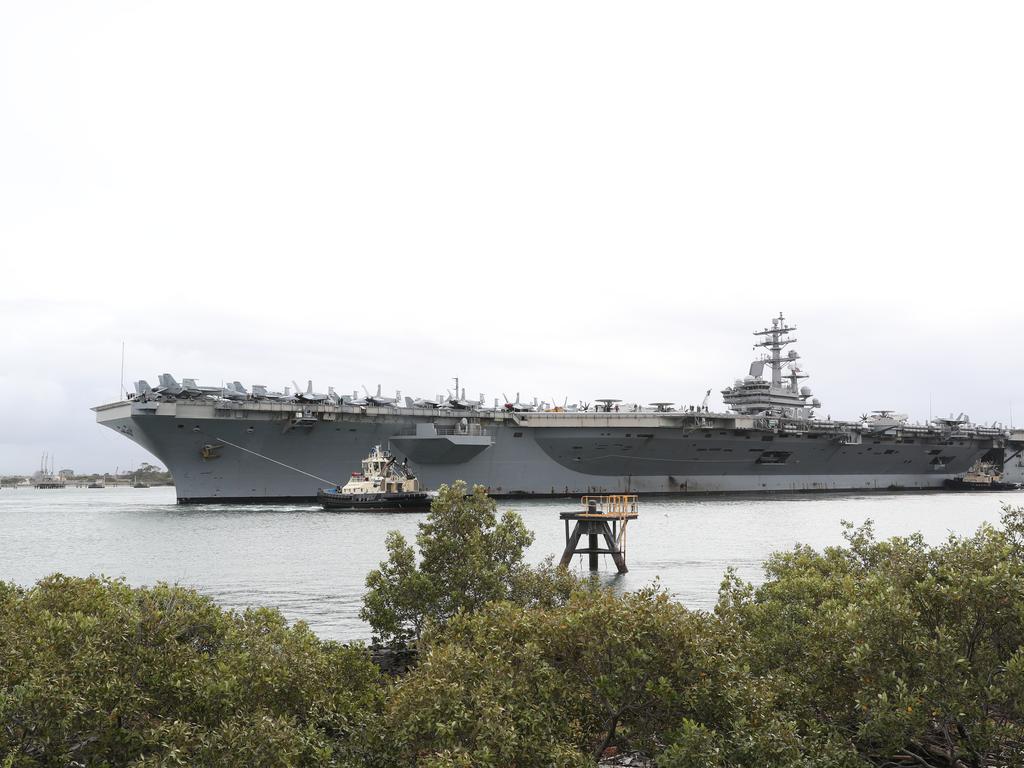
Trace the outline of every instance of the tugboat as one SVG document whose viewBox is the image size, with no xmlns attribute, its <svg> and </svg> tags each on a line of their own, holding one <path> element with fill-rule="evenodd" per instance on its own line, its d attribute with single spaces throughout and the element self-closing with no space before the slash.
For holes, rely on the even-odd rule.
<svg viewBox="0 0 1024 768">
<path fill-rule="evenodd" d="M 1001 473 L 997 471 L 994 465 L 986 463 L 976 463 L 964 475 L 944 481 L 944 486 L 947 490 L 970 491 L 1004 491 L 1019 490 L 1022 485 L 1015 483 L 1003 482 Z"/>
<path fill-rule="evenodd" d="M 426 511 L 436 496 L 436 492 L 421 490 L 417 479 L 409 470 L 405 463 L 399 463 L 392 454 L 378 445 L 373 448 L 368 457 L 362 460 L 362 471 L 354 473 L 344 487 L 339 486 L 332 489 L 320 489 L 317 495 L 318 501 L 326 510 L 371 511 Z"/>
</svg>

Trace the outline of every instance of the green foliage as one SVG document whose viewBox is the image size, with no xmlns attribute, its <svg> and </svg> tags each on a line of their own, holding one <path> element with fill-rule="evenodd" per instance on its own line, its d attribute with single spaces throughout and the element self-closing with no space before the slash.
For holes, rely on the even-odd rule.
<svg viewBox="0 0 1024 768">
<path fill-rule="evenodd" d="M 364 650 L 320 641 L 301 623 L 289 627 L 277 611 L 263 609 L 237 614 L 221 610 L 194 591 L 162 584 L 150 589 L 133 589 L 118 581 L 68 578 L 57 574 L 27 590 L 0 584 L 0 752 L 12 767 L 87 765 L 154 765 L 281 766 L 358 764 L 365 749 L 363 735 L 381 709 L 384 691 L 379 674 Z"/>
<path fill-rule="evenodd" d="M 432 646 L 424 661 L 397 685 L 388 707 L 387 730 L 392 739 L 391 765 L 541 768 L 552 767 L 574 768 L 588 764 L 578 747 L 578 724 L 564 714 L 559 675 L 539 654 L 536 641 L 540 616 L 507 603 L 495 604 L 479 614 L 462 616 L 460 632 L 471 632 L 473 641 L 457 641 L 453 638 Z"/>
<path fill-rule="evenodd" d="M 369 623 L 377 635 L 387 641 L 405 642 L 411 640 L 418 640 L 422 635 L 434 598 L 435 590 L 431 578 L 417 567 L 414 549 L 399 531 L 390 531 L 386 538 L 388 559 L 380 564 L 380 568 L 369 573 L 366 578 L 366 591 L 360 613 L 361 618 Z"/>
<path fill-rule="evenodd" d="M 1002 530 L 984 527 L 971 537 L 951 537 L 940 546 L 930 547 L 918 536 L 877 541 L 869 525 L 846 533 L 848 545 L 817 552 L 805 546 L 774 556 L 766 564 L 766 581 L 757 589 L 728 573 L 714 614 L 687 611 L 655 588 L 620 596 L 597 589 L 576 589 L 568 601 L 522 607 L 505 601 L 458 615 L 432 637 L 424 662 L 396 687 L 385 714 L 393 765 L 502 766 L 576 765 L 583 758 L 592 761 L 608 743 L 656 754 L 659 768 L 729 767 L 854 768 L 873 765 L 974 766 L 1024 765 L 1024 558 L 1018 537 L 1024 513 L 1006 510 Z"/>
<path fill-rule="evenodd" d="M 451 765 L 498 766 L 589 765 L 620 731 L 625 731 L 633 743 L 653 748 L 657 734 L 674 724 L 680 713 L 713 708 L 717 699 L 711 672 L 719 660 L 706 650 L 717 643 L 704 616 L 689 612 L 654 589 L 620 597 L 602 589 L 577 590 L 565 605 L 524 608 L 508 602 L 494 603 L 475 613 L 460 613 L 432 642 L 424 662 L 399 684 L 388 706 L 387 728 L 396 738 L 398 764 L 432 765 L 438 760 L 451 760 Z"/>
<path fill-rule="evenodd" d="M 445 768 L 578 768 L 592 764 L 607 744 L 655 755 L 659 768 L 853 768 L 909 765 L 955 768 L 1024 765 L 1024 510 L 1005 508 L 1001 525 L 929 546 L 919 535 L 878 541 L 870 525 L 846 530 L 846 545 L 818 551 L 800 546 L 770 558 L 758 588 L 727 573 L 714 613 L 688 611 L 655 586 L 624 596 L 583 583 L 549 562 L 532 570 L 521 561 L 530 536 L 516 515 L 497 519 L 492 501 L 456 485 L 445 492 L 416 537 L 420 555 L 396 533 L 388 536 L 388 559 L 369 577 L 365 611 L 389 639 L 426 635 L 419 666 L 393 683 L 384 682 L 364 650 L 319 641 L 302 623 L 289 627 L 276 611 L 225 612 L 194 592 L 164 585 L 135 590 L 118 581 L 50 577 L 28 590 L 0 583 L 0 766 L 337 766 Z"/>
<path fill-rule="evenodd" d="M 479 485 L 468 494 L 465 482 L 459 481 L 450 486 L 442 486 L 426 520 L 419 525 L 416 541 L 421 561 L 417 564 L 414 550 L 397 530 L 387 536 L 388 559 L 367 576 L 364 604 L 360 614 L 383 642 L 398 643 L 420 640 L 429 621 L 441 627 L 460 611 L 472 612 L 495 600 L 512 600 L 522 605 L 549 605 L 561 603 L 576 586 L 576 580 L 564 569 L 556 569 L 549 563 L 536 570 L 524 564 L 524 553 L 534 538 L 517 513 L 508 510 L 498 521 L 495 503 Z"/>
<path fill-rule="evenodd" d="M 793 719 L 806 731 L 813 725 L 845 739 L 865 758 L 881 763 L 894 758 L 910 762 L 920 759 L 941 765 L 961 760 L 968 765 L 987 765 L 987 754 L 1024 765 L 1020 676 L 1024 621 L 1024 564 L 1019 536 L 1023 512 L 1006 508 L 1001 531 L 984 525 L 973 537 L 949 537 L 941 546 L 929 547 L 919 535 L 877 542 L 870 525 L 846 531 L 847 547 L 831 547 L 820 553 L 803 546 L 771 558 L 765 566 L 767 581 L 756 590 L 727 579 L 718 608 L 719 618 L 737 629 L 743 657 Z"/>
<path fill-rule="evenodd" d="M 147 462 L 142 462 L 140 466 L 132 473 L 130 473 L 131 479 L 146 483 L 152 485 L 169 484 L 173 484 L 170 472 Z"/>
</svg>

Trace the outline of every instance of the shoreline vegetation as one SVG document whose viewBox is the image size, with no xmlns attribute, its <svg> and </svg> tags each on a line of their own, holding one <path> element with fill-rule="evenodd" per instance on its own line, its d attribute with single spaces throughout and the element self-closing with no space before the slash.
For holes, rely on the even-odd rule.
<svg viewBox="0 0 1024 768">
<path fill-rule="evenodd" d="M 61 470 L 55 477 L 69 487 L 82 487 L 94 483 L 100 483 L 110 487 L 129 487 L 136 483 L 141 483 L 151 487 L 156 486 L 174 486 L 174 481 L 170 471 L 143 461 L 138 468 L 114 472 L 78 474 L 68 469 Z M 32 488 L 35 483 L 50 478 L 38 472 L 33 475 L 22 475 L 14 474 L 0 475 L 0 489 L 17 489 Z"/>
<path fill-rule="evenodd" d="M 773 555 L 764 564 L 765 581 L 757 587 L 726 571 L 714 611 L 689 611 L 657 585 L 620 595 L 550 563 L 529 567 L 523 556 L 533 537 L 515 512 L 501 514 L 484 492 L 458 483 L 443 489 L 412 544 L 396 531 L 387 537 L 387 559 L 368 575 L 361 616 L 374 630 L 375 648 L 320 640 L 302 621 L 290 625 L 275 609 L 224 610 L 191 589 L 164 584 L 136 589 L 120 580 L 52 575 L 27 588 L 0 581 L 0 768 L 55 766 L 333 766 L 344 768 L 584 767 L 612 754 L 643 754 L 659 768 L 892 768 L 904 766 L 971 768 L 1024 765 L 1024 509 L 1003 507 L 1000 523 L 929 546 L 919 534 L 878 541 L 870 524 L 845 528 L 845 545 L 817 550 L 802 545 Z M 373 659 L 396 662 L 386 674 Z"/>
</svg>

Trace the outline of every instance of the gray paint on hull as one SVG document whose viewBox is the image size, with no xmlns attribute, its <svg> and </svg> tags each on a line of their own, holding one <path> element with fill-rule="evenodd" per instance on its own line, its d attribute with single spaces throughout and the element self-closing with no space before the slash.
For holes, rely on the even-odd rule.
<svg viewBox="0 0 1024 768">
<path fill-rule="evenodd" d="M 972 440 L 898 442 L 876 438 L 854 445 L 841 444 L 826 437 L 798 437 L 737 430 L 654 430 L 643 438 L 628 430 L 608 431 L 605 437 L 594 440 L 583 440 L 577 435 L 550 435 L 556 430 L 545 430 L 536 440 L 551 458 L 563 466 L 594 474 L 606 474 L 608 469 L 631 475 L 665 475 L 690 478 L 752 474 L 769 478 L 796 474 L 809 477 L 866 475 L 877 476 L 956 474 L 966 471 L 979 456 L 978 445 Z M 940 458 L 941 469 L 934 462 Z M 769 456 L 773 461 L 764 463 Z"/>
<path fill-rule="evenodd" d="M 410 464 L 427 488 L 461 479 L 486 486 L 494 495 L 515 496 L 626 492 L 650 493 L 789 492 L 941 487 L 943 480 L 964 471 L 991 446 L 989 441 L 966 439 L 951 444 L 901 443 L 885 438 L 841 446 L 825 438 L 778 436 L 768 442 L 760 431 L 714 431 L 659 427 L 637 427 L 539 428 L 496 420 L 485 425 L 494 443 L 467 460 L 452 464 Z M 98 411 L 98 420 L 139 443 L 163 462 L 174 475 L 179 500 L 225 500 L 308 499 L 325 483 L 226 444 L 233 443 L 333 483 L 344 481 L 376 443 L 383 445 L 408 428 L 411 417 L 346 415 L 302 428 L 260 412 L 235 411 L 217 416 L 209 405 L 138 409 L 128 404 Z M 759 464 L 751 447 L 790 453 L 783 464 Z M 218 458 L 203 459 L 200 454 L 205 445 L 222 443 Z M 942 469 L 933 467 L 930 449 L 948 457 Z"/>
<path fill-rule="evenodd" d="M 1004 464 L 1003 480 L 1006 482 L 1024 484 L 1024 454 L 1019 453 L 1022 447 L 1018 445 L 1008 449 L 1006 455 L 1012 457 Z"/>
</svg>

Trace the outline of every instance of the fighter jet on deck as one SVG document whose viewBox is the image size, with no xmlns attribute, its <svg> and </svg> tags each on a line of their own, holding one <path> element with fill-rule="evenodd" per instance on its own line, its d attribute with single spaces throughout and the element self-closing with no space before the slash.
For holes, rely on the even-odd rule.
<svg viewBox="0 0 1024 768">
<path fill-rule="evenodd" d="M 313 391 L 312 381 L 308 380 L 307 388 L 303 393 L 297 383 L 293 380 L 295 387 L 295 398 L 300 401 L 307 402 L 322 402 L 329 399 L 329 395 L 324 393 L 318 393 Z"/>
</svg>

